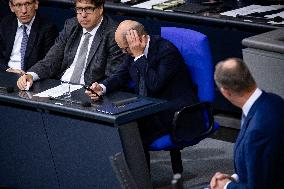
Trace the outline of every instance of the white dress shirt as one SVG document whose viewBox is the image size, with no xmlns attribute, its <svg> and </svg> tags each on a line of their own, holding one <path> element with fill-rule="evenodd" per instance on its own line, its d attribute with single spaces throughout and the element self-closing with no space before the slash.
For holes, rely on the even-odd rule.
<svg viewBox="0 0 284 189">
<path fill-rule="evenodd" d="M 83 69 L 80 81 L 80 84 L 85 84 L 84 78 L 85 68 L 86 70 L 86 65 L 88 58 L 89 52 L 92 45 L 93 40 L 96 33 L 102 22 L 103 18 L 102 18 L 100 22 L 93 30 L 89 32 L 84 28 L 83 29 L 83 34 L 80 40 L 80 42 L 74 59 L 72 64 L 70 66 L 65 72 L 61 78 L 61 81 L 69 82 L 73 73 L 77 59 L 78 59 L 79 50 L 83 42 L 85 37 L 85 33 L 87 33 L 87 32 L 91 34 L 91 37 L 89 38 L 89 42 L 87 50 L 87 54 L 86 57 L 87 57 L 85 61 L 85 65 Z M 40 79 L 38 75 L 36 73 L 32 72 L 27 72 L 27 73 L 32 75 L 33 76 L 33 80 L 36 81 L 36 80 Z"/>
<path fill-rule="evenodd" d="M 34 22 L 35 16 L 34 16 L 31 21 L 31 22 L 27 24 L 22 24 L 17 18 L 18 24 L 18 25 L 16 33 L 14 42 L 12 51 L 10 57 L 10 61 L 9 59 L 8 65 L 10 68 L 17 69 L 21 70 L 21 52 L 20 54 L 21 45 L 23 37 L 23 30 L 22 25 L 25 25 L 26 27 L 26 31 L 28 36 L 29 36 L 33 22 Z"/>
</svg>

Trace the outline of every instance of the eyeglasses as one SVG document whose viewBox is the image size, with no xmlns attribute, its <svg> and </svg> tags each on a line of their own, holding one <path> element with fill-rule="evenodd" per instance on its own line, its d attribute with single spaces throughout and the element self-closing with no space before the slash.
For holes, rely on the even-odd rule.
<svg viewBox="0 0 284 189">
<path fill-rule="evenodd" d="M 21 4 L 22 3 L 13 4 L 11 1 L 12 6 L 13 6 L 18 9 L 21 9 L 23 6 L 27 8 L 31 8 L 35 1 L 30 1 L 32 2 L 28 2 Z"/>
<path fill-rule="evenodd" d="M 126 48 L 121 48 L 121 51 L 124 53 L 128 53 L 128 51 L 129 47 L 124 47 Z"/>
<path fill-rule="evenodd" d="M 87 14 L 92 14 L 95 10 L 97 7 L 87 7 L 83 8 L 81 7 L 77 7 L 76 6 L 75 11 L 77 14 L 82 14 L 84 12 Z"/>
</svg>

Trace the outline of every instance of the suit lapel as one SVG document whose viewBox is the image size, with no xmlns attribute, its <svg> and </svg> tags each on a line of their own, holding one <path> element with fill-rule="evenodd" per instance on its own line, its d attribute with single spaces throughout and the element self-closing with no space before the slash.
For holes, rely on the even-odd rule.
<svg viewBox="0 0 284 189">
<path fill-rule="evenodd" d="M 88 66 L 92 59 L 95 55 L 96 52 L 99 45 L 102 40 L 103 36 L 101 35 L 104 33 L 105 27 L 106 18 L 104 16 L 104 18 L 94 37 L 89 53 L 87 61 L 86 67 Z"/>
<path fill-rule="evenodd" d="M 9 55 L 11 54 L 13 47 L 14 43 L 17 30 L 18 26 L 16 17 L 15 16 L 11 24 L 10 30 L 6 30 L 10 32 L 6 32 L 10 34 L 6 35 L 7 39 L 7 55 L 11 56 Z"/>
<path fill-rule="evenodd" d="M 263 100 L 266 94 L 264 91 L 263 92 L 259 98 L 258 98 L 249 111 L 248 114 L 245 119 L 242 127 L 239 134 L 234 147 L 234 157 L 236 157 L 236 155 L 237 151 L 240 146 L 241 142 L 245 135 L 247 129 L 250 123 L 250 122 L 254 115 L 259 105 Z"/>
<path fill-rule="evenodd" d="M 31 52 L 32 52 L 33 47 L 37 46 L 36 45 L 35 43 L 37 36 L 38 38 L 39 24 L 39 20 L 38 16 L 36 16 L 32 25 L 31 30 L 29 36 L 28 43 L 26 49 L 25 56 L 25 60 L 29 57 Z M 27 66 L 25 63 L 25 67 Z"/>
<path fill-rule="evenodd" d="M 71 38 L 70 43 L 66 45 L 70 50 L 69 53 L 67 64 L 68 67 L 73 63 L 75 56 L 77 52 L 80 41 L 83 34 L 83 32 L 82 27 L 78 25 L 75 32 L 74 31 L 74 35 L 71 36 Z"/>
</svg>

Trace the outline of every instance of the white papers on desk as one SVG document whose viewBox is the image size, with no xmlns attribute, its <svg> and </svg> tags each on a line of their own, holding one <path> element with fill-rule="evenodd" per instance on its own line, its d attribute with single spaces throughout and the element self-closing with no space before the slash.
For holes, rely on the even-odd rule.
<svg viewBox="0 0 284 189">
<path fill-rule="evenodd" d="M 54 87 L 40 93 L 34 95 L 32 96 L 43 97 L 53 97 L 55 98 L 63 95 L 67 93 L 67 92 L 71 92 L 75 91 L 83 87 L 82 85 L 77 85 L 65 83 L 62 83 L 61 85 Z M 69 91 L 69 87 L 70 87 L 70 91 Z"/>
<path fill-rule="evenodd" d="M 268 15 L 264 16 L 267 18 L 274 18 L 278 16 L 282 17 L 283 19 L 284 17 L 284 11 L 280 12 L 276 14 Z M 268 23 L 275 24 L 284 24 L 284 21 L 280 22 L 269 21 Z"/>
<path fill-rule="evenodd" d="M 156 4 L 165 2 L 168 0 L 151 0 L 138 4 L 134 5 L 131 7 L 141 8 L 148 9 L 152 9 L 152 6 Z"/>
<path fill-rule="evenodd" d="M 284 5 L 272 5 L 268 6 L 254 5 L 250 5 L 245 7 L 233 10 L 221 13 L 219 14 L 227 16 L 236 17 L 236 15 L 248 15 L 253 13 L 257 13 L 265 12 L 269 11 L 276 10 L 283 8 L 284 8 Z"/>
</svg>

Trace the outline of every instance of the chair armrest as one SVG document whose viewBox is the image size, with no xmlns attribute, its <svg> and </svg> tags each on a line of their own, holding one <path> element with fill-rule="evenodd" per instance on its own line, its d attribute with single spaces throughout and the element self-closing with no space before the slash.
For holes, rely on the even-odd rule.
<svg viewBox="0 0 284 189">
<path fill-rule="evenodd" d="M 195 140 L 199 140 L 204 138 L 208 136 L 214 128 L 214 121 L 212 104 L 209 102 L 201 102 L 199 103 L 185 107 L 175 113 L 173 121 L 173 127 L 172 138 L 175 143 L 186 143 L 191 142 Z"/>
</svg>

